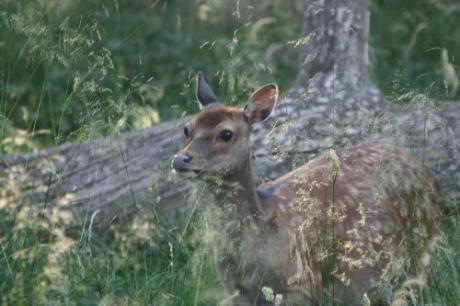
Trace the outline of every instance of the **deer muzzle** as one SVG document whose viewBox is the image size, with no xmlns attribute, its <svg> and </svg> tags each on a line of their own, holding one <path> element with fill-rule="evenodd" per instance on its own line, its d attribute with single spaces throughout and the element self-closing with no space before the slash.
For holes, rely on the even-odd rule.
<svg viewBox="0 0 460 306">
<path fill-rule="evenodd" d="M 174 155 L 172 162 L 172 168 L 177 171 L 180 172 L 190 171 L 190 162 L 192 161 L 193 157 L 187 154 L 181 154 L 183 153 Z"/>
</svg>

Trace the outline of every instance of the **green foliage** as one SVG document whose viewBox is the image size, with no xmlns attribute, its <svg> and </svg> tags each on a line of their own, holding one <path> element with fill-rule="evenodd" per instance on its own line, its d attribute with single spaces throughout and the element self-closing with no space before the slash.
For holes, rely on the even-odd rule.
<svg viewBox="0 0 460 306">
<path fill-rule="evenodd" d="M 203 240 L 207 233 L 205 214 L 198 209 L 184 215 L 186 225 L 183 230 L 172 229 L 164 224 L 153 214 L 135 220 L 124 227 L 111 230 L 103 235 L 84 231 L 73 239 L 64 238 L 38 220 L 28 220 L 27 225 L 4 210 L 0 210 L 0 303 L 9 305 L 215 305 L 225 297 L 214 266 L 210 245 Z M 454 213 L 444 219 L 440 239 L 432 255 L 428 281 L 424 288 L 420 305 L 458 305 L 460 301 L 459 279 L 460 275 L 460 229 L 458 225 L 460 221 L 460 214 Z"/>
<path fill-rule="evenodd" d="M 390 100 L 399 103 L 408 102 L 414 95 L 419 93 L 424 94 L 436 100 L 448 100 L 460 97 L 460 91 L 454 87 L 459 86 L 457 73 L 459 68 L 460 52 L 460 29 L 459 25 L 460 11 L 460 3 L 452 0 L 371 0 L 370 4 L 371 16 L 370 39 L 371 50 L 370 54 L 372 66 L 371 75 L 373 80 Z M 448 57 L 443 61 L 442 56 L 444 49 Z"/>
<path fill-rule="evenodd" d="M 53 239 L 53 235 L 44 228 L 38 224 L 34 223 L 22 226 L 8 215 L 6 211 L 2 209 L 0 212 L 0 295 L 1 296 L 0 303 L 5 304 L 27 305 L 37 303 L 43 304 L 46 302 L 45 293 L 41 290 L 47 281 L 44 271 L 44 267 L 47 261 L 47 256 L 50 250 L 50 246 L 49 242 Z"/>
<path fill-rule="evenodd" d="M 172 230 L 151 215 L 143 220 L 138 219 L 122 228 L 118 228 L 103 235 L 85 231 L 73 239 L 63 238 L 53 234 L 54 229 L 38 226 L 38 220 L 29 220 L 29 225 L 23 228 L 17 225 L 21 222 L 0 209 L 0 247 L 0 304 L 13 305 L 215 305 L 222 292 L 212 258 L 212 252 L 202 239 L 204 233 L 203 220 L 196 212 L 185 216 L 189 225 L 185 230 Z"/>
<path fill-rule="evenodd" d="M 230 104 L 242 104 L 251 90 L 265 82 L 278 82 L 283 93 L 293 84 L 297 65 L 296 50 L 289 47 L 287 42 L 299 38 L 302 1 L 211 0 L 195 1 L 102 0 L 88 1 L 56 0 L 0 0 L 0 154 L 35 151 L 69 141 L 79 141 L 141 128 L 197 110 L 193 92 L 194 75 L 202 69 L 220 98 Z M 186 231 L 171 230 L 156 219 L 141 220 L 148 227 L 123 228 L 103 236 L 85 231 L 77 238 L 66 241 L 58 230 L 38 219 L 26 223 L 1 206 L 0 201 L 0 303 L 7 305 L 96 305 L 215 305 L 222 291 L 211 257 L 211 250 L 198 237 L 203 236 L 204 222 L 199 216 L 192 215 Z M 370 41 L 371 73 L 374 82 L 394 101 L 405 104 L 414 94 L 421 93 L 438 100 L 456 99 L 460 93 L 455 93 L 455 74 L 460 56 L 460 4 L 453 0 L 372 0 Z M 440 243 L 433 260 L 432 271 L 425 294 L 424 304 L 460 305 L 460 243 L 459 215 L 447 217 Z M 148 237 L 137 237 L 141 231 Z M 448 58 L 442 59 L 443 49 Z"/>
<path fill-rule="evenodd" d="M 0 152 L 10 153 L 34 150 L 72 140 L 93 138 L 131 129 L 146 127 L 159 121 L 179 117 L 185 112 L 197 110 L 192 85 L 197 70 L 204 70 L 216 89 L 218 96 L 227 103 L 236 104 L 244 102 L 249 91 L 263 82 L 276 81 L 284 88 L 288 88 L 295 78 L 296 50 L 287 49 L 286 42 L 299 36 L 300 25 L 291 21 L 294 16 L 300 17 L 300 0 L 293 6 L 279 0 L 261 5 L 254 1 L 223 2 L 217 1 L 136 1 L 53 1 L 3 0 L 0 4 L 0 20 L 2 31 L 0 38 L 0 137 Z"/>
<path fill-rule="evenodd" d="M 1 0 L 0 5 L 0 120 L 0 152 L 12 153 L 36 150 L 68 141 L 88 139 L 140 128 L 196 111 L 197 107 L 193 97 L 193 81 L 197 70 L 204 70 L 220 98 L 230 104 L 241 104 L 252 89 L 265 82 L 276 81 L 284 93 L 294 81 L 297 67 L 296 49 L 286 43 L 300 36 L 302 0 L 285 1 L 277 0 L 263 2 L 252 0 L 224 1 L 211 0 L 199 1 L 171 1 L 123 0 L 113 1 Z M 456 73 L 460 49 L 459 29 L 460 5 L 451 0 L 410 0 L 406 1 L 386 0 L 371 0 L 370 5 L 372 15 L 370 36 L 371 74 L 374 81 L 390 99 L 399 103 L 406 103 L 414 94 L 421 93 L 437 100 L 447 100 L 459 97 L 459 81 Z"/>
<path fill-rule="evenodd" d="M 460 216 L 458 212 L 445 218 L 441 234 L 441 238 L 433 257 L 433 264 L 431 267 L 430 275 L 426 292 L 427 299 L 423 301 L 427 304 L 431 303 L 434 304 L 438 303 L 442 305 L 460 305 L 460 229 L 458 225 L 460 222 Z"/>
</svg>

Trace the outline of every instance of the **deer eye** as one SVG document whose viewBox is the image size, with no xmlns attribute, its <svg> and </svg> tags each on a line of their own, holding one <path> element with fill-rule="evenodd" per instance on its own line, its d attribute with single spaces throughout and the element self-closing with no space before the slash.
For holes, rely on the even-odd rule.
<svg viewBox="0 0 460 306">
<path fill-rule="evenodd" d="M 219 138 L 226 142 L 227 142 L 231 140 L 233 136 L 233 132 L 229 130 L 224 130 L 220 133 Z"/>
</svg>

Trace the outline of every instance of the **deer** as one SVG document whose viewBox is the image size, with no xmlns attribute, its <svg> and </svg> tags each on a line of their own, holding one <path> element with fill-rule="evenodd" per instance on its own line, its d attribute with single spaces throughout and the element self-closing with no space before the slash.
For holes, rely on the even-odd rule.
<svg viewBox="0 0 460 306">
<path fill-rule="evenodd" d="M 439 184 L 434 174 L 420 161 L 402 148 L 376 143 L 358 145 L 338 152 L 332 150 L 326 151 L 297 168 L 272 181 L 266 182 L 257 187 L 250 141 L 251 132 L 254 126 L 268 119 L 277 102 L 279 91 L 277 84 L 267 84 L 253 91 L 244 107 L 229 107 L 220 102 L 205 79 L 203 73 L 199 72 L 196 79 L 196 96 L 201 110 L 183 125 L 184 145 L 172 158 L 172 171 L 186 179 L 194 178 L 203 183 L 209 196 L 215 262 L 223 286 L 230 296 L 230 305 L 319 305 L 327 300 L 336 305 L 359 305 L 365 295 L 374 305 L 390 303 L 384 289 L 391 285 L 403 269 L 414 269 L 423 265 L 421 256 L 436 233 L 443 206 Z"/>
</svg>

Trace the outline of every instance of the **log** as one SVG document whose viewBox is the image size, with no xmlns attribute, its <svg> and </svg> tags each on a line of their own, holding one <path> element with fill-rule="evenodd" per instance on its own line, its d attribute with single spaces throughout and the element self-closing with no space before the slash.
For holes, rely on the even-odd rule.
<svg viewBox="0 0 460 306">
<path fill-rule="evenodd" d="M 406 147 L 429 165 L 440 178 L 445 196 L 452 207 L 459 201 L 460 179 L 460 103 L 439 104 L 422 95 L 414 96 L 412 103 L 404 108 L 388 104 L 368 78 L 368 42 L 369 14 L 366 0 L 305 0 L 304 34 L 297 44 L 302 48 L 296 85 L 282 99 L 273 118 L 262 126 L 255 129 L 252 139 L 257 171 L 261 181 L 275 178 L 327 149 L 339 149 L 366 142 L 381 142 Z M 146 129 L 102 139 L 79 143 L 71 143 L 37 153 L 0 156 L 0 207 L 26 221 L 32 218 L 44 218 L 51 224 L 62 224 L 68 230 L 91 226 L 102 228 L 129 221 L 134 215 L 156 213 L 172 224 L 177 223 L 177 212 L 187 208 L 190 183 L 177 178 L 170 172 L 170 159 L 182 142 L 182 126 L 188 117 L 164 123 Z"/>
</svg>

